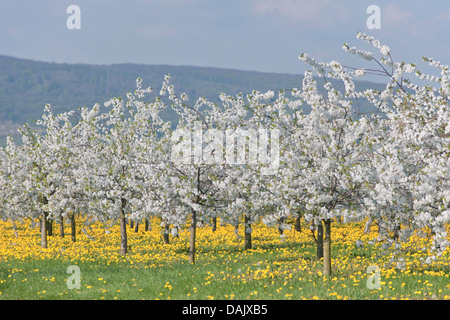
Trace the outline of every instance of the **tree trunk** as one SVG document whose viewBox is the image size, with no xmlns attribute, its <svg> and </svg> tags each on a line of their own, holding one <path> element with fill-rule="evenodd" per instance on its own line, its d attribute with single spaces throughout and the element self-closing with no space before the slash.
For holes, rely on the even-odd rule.
<svg viewBox="0 0 450 320">
<path fill-rule="evenodd" d="M 122 255 L 126 255 L 127 253 L 127 234 L 126 227 L 127 229 L 126 222 L 126 221 L 124 209 L 126 204 L 126 201 L 123 197 L 121 200 L 121 216 L 120 220 L 121 226 L 120 228 L 121 232 L 121 237 L 120 254 Z"/>
<path fill-rule="evenodd" d="M 319 259 L 319 260 L 324 257 L 324 242 L 323 227 L 322 222 L 323 221 L 319 220 L 319 224 L 316 225 L 317 235 L 317 259 Z"/>
<path fill-rule="evenodd" d="M 196 250 L 195 245 L 196 237 L 197 217 L 197 213 L 194 209 L 191 214 L 190 238 L 189 259 L 189 264 L 195 264 L 195 254 Z M 200 193 L 200 167 L 198 167 L 197 170 L 197 191 L 199 195 Z M 200 204 L 200 200 L 199 196 L 196 196 L 194 201 L 196 204 Z"/>
<path fill-rule="evenodd" d="M 396 225 L 394 228 L 393 233 L 393 238 L 394 242 L 397 242 L 399 238 L 399 232 L 401 228 L 400 225 Z"/>
<path fill-rule="evenodd" d="M 147 218 L 145 218 L 144 221 L 144 230 L 145 232 L 149 231 L 149 222 Z"/>
<path fill-rule="evenodd" d="M 212 219 L 213 223 L 212 230 L 214 233 L 217 229 L 217 217 L 213 217 L 213 221 Z"/>
<path fill-rule="evenodd" d="M 195 248 L 196 230 L 197 218 L 197 214 L 195 210 L 193 210 L 191 216 L 190 236 L 189 261 L 190 262 L 188 263 L 193 264 L 195 263 Z"/>
<path fill-rule="evenodd" d="M 137 221 L 136 220 L 134 232 L 137 233 L 139 232 L 139 222 Z"/>
<path fill-rule="evenodd" d="M 252 249 L 252 244 L 251 229 L 251 225 L 249 217 L 245 214 L 244 215 L 244 228 L 245 240 L 245 244 L 244 246 L 245 250 L 250 249 Z"/>
<path fill-rule="evenodd" d="M 71 238 L 72 242 L 76 242 L 76 226 L 75 215 L 72 211 L 72 213 L 70 217 L 71 231 Z"/>
<path fill-rule="evenodd" d="M 60 237 L 63 238 L 64 238 L 65 235 L 64 230 L 64 219 L 62 214 L 61 212 L 59 219 L 60 233 Z"/>
<path fill-rule="evenodd" d="M 297 232 L 301 232 L 301 212 L 299 211 L 295 220 L 295 222 L 294 227 Z"/>
<path fill-rule="evenodd" d="M 164 223 L 163 236 L 163 240 L 165 244 L 169 244 L 170 240 L 169 239 L 169 224 L 168 224 L 166 219 L 165 218 Z"/>
<path fill-rule="evenodd" d="M 278 231 L 279 235 L 282 235 L 284 232 L 284 228 L 283 230 L 282 226 L 286 221 L 286 217 L 282 217 L 278 219 Z"/>
<path fill-rule="evenodd" d="M 131 220 L 129 221 L 130 229 L 133 229 L 134 225 L 134 221 Z"/>
<path fill-rule="evenodd" d="M 41 216 L 41 224 L 40 222 L 41 230 L 41 248 L 47 248 L 48 244 L 47 235 L 47 214 L 45 211 Z"/>
<path fill-rule="evenodd" d="M 48 236 L 53 236 L 53 221 L 51 220 L 47 220 L 47 230 Z"/>
<path fill-rule="evenodd" d="M 323 264 L 323 274 L 326 276 L 331 276 L 331 219 L 324 219 L 325 227 L 324 248 L 323 253 L 324 257 Z"/>
</svg>

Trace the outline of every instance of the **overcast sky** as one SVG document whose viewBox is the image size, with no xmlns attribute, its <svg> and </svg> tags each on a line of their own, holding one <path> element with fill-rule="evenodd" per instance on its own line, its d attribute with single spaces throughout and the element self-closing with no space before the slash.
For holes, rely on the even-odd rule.
<svg viewBox="0 0 450 320">
<path fill-rule="evenodd" d="M 358 30 L 373 35 L 391 48 L 395 59 L 413 62 L 420 60 L 422 56 L 433 57 L 445 63 L 450 64 L 450 0 L 369 1 L 361 0 L 129 0 L 81 0 L 0 0 L 0 54 L 29 59 L 54 62 L 106 64 L 117 63 L 134 63 L 209 66 L 256 71 L 301 74 L 306 68 L 297 58 L 302 51 L 325 62 L 336 60 L 349 65 L 360 66 L 361 60 L 344 52 L 341 47 L 345 42 L 363 49 L 370 48 L 355 38 Z M 67 7 L 73 4 L 78 5 L 81 10 L 81 30 L 69 30 L 65 24 L 70 15 L 66 13 Z M 381 8 L 381 30 L 369 30 L 365 24 L 370 15 L 366 13 L 367 7 L 374 4 Z"/>
</svg>

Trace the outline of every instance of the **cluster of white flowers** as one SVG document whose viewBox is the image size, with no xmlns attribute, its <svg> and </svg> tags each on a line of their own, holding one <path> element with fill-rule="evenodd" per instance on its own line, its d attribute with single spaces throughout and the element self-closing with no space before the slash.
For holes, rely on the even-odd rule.
<svg viewBox="0 0 450 320">
<path fill-rule="evenodd" d="M 449 223 L 450 209 L 450 147 L 449 68 L 431 59 L 424 60 L 441 71 L 441 77 L 431 77 L 416 70 L 416 64 L 390 62 L 390 49 L 371 36 L 360 33 L 356 37 L 372 45 L 389 58 L 381 61 L 392 66 L 392 73 L 384 91 L 368 90 L 358 93 L 352 78 L 366 75 L 365 68 L 349 72 L 337 61 L 319 62 L 305 54 L 300 55 L 300 59 L 311 66 L 320 76 L 326 75 L 343 82 L 344 92 L 339 91 L 329 82 L 324 83 L 325 95 L 318 87 L 318 82 L 310 71 L 305 72 L 302 89 L 262 92 L 254 91 L 245 98 L 243 94 L 232 96 L 220 94 L 221 105 L 199 98 L 193 106 L 187 104 L 189 97 L 185 94 L 177 95 L 168 74 L 164 79 L 159 95 L 151 102 L 144 101 L 145 96 L 152 93 L 152 88 L 142 89 L 142 79 L 137 79 L 134 93 L 128 93 L 126 103 L 117 97 L 106 102 L 104 108 L 97 104 L 90 108 L 81 108 L 79 116 L 71 112 L 55 115 L 48 104 L 38 124 L 46 129 L 42 136 L 25 125 L 22 129 L 22 145 L 18 146 L 9 137 L 6 148 L 0 148 L 0 219 L 38 218 L 44 213 L 48 220 L 70 212 L 81 212 L 91 221 L 138 220 L 156 215 L 173 227 L 171 232 L 174 237 L 192 214 L 205 223 L 216 217 L 235 225 L 245 216 L 245 231 L 250 234 L 254 222 L 260 219 L 269 225 L 277 225 L 280 231 L 287 229 L 285 218 L 303 212 L 306 220 L 318 222 L 339 217 L 345 222 L 365 219 L 380 226 L 380 239 L 384 239 L 387 246 L 407 239 L 415 228 L 429 227 L 435 233 L 433 248 L 439 255 L 448 245 L 444 224 Z M 267 176 L 264 163 L 247 161 L 238 165 L 211 161 L 212 155 L 225 154 L 222 146 L 207 140 L 213 136 L 201 134 L 210 128 L 235 133 L 244 129 L 279 130 L 279 167 L 275 173 Z M 439 89 L 415 85 L 405 79 L 403 85 L 410 90 L 407 94 L 399 80 L 406 74 L 412 74 L 441 85 Z M 163 120 L 159 114 L 165 108 L 172 108 L 180 117 L 175 129 L 187 135 L 173 139 L 174 124 Z M 367 99 L 378 111 L 371 114 L 357 114 L 352 106 L 361 98 Z M 343 49 L 366 60 L 374 60 L 374 54 L 344 44 Z M 176 162 L 171 156 L 174 146 L 184 143 L 186 161 Z M 300 108 L 306 105 L 311 110 L 308 114 Z M 256 146 L 244 145 L 244 152 Z"/>
<path fill-rule="evenodd" d="M 345 44 L 344 44 L 342 48 L 346 51 L 347 51 L 364 59 L 369 61 L 373 59 L 373 53 L 371 52 L 360 50 L 356 49 L 356 47 L 350 47 L 347 43 Z"/>
</svg>

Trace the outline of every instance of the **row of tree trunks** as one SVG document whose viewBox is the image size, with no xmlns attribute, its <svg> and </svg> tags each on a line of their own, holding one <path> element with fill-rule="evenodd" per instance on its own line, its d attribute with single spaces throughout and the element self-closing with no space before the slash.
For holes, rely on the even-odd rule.
<svg viewBox="0 0 450 320">
<path fill-rule="evenodd" d="M 39 221 L 41 237 L 41 248 L 48 248 L 48 236 L 53 236 L 53 221 L 48 219 L 48 212 L 43 212 Z M 121 242 L 120 251 L 121 255 L 126 255 L 128 250 L 127 243 L 126 218 L 124 209 L 126 204 L 126 200 L 122 199 L 121 215 L 120 219 L 121 227 Z M 70 221 L 71 233 L 71 238 L 72 242 L 76 242 L 76 225 L 75 214 L 71 213 L 69 216 Z M 65 237 L 64 226 L 64 219 L 61 213 L 59 219 L 60 233 L 60 237 L 63 238 Z M 168 243 L 169 230 L 169 226 L 166 222 L 165 229 L 165 243 Z M 147 218 L 144 222 L 144 227 L 145 231 L 149 231 L 149 223 Z M 139 224 L 137 221 L 136 223 L 134 231 L 138 233 Z"/>
<path fill-rule="evenodd" d="M 120 231 L 121 237 L 120 250 L 120 254 L 122 255 L 126 255 L 128 251 L 128 247 L 127 242 L 128 242 L 127 235 L 127 221 L 125 211 L 126 201 L 127 200 L 123 198 L 121 199 L 120 220 Z M 135 227 L 132 220 L 131 222 L 130 220 L 130 228 L 134 228 L 135 233 L 139 232 L 139 223 L 140 222 L 136 221 Z M 145 219 L 144 224 L 144 230 L 147 231 L 149 230 L 149 224 L 147 219 Z"/>
<path fill-rule="evenodd" d="M 316 226 L 317 234 L 317 259 L 323 259 L 323 275 L 331 275 L 331 219 L 325 219 L 323 222 L 325 226 L 325 234 L 321 219 Z M 128 251 L 127 240 L 126 220 L 125 211 L 126 200 L 122 198 L 121 215 L 120 220 L 121 226 L 120 230 L 121 236 L 120 255 L 126 255 Z M 195 257 L 196 247 L 195 247 L 197 223 L 197 214 L 194 210 L 191 215 L 189 258 L 189 264 L 195 264 Z M 48 235 L 52 236 L 52 231 L 51 221 L 48 221 L 48 215 L 45 211 L 41 217 L 41 221 L 40 225 L 41 231 L 41 248 L 48 248 Z M 244 250 L 252 249 L 251 224 L 248 216 L 244 213 Z M 72 241 L 76 242 L 76 233 L 75 216 L 73 212 L 69 217 L 71 221 L 71 231 Z M 164 243 L 169 243 L 169 225 L 166 220 L 164 223 L 164 232 L 163 237 Z M 60 217 L 60 236 L 64 238 L 64 221 L 62 215 Z M 300 231 L 300 212 L 295 222 L 295 227 L 296 231 Z M 148 221 L 146 218 L 144 224 L 146 232 L 148 229 Z M 217 220 L 213 219 L 213 231 L 215 231 Z M 138 223 L 136 221 L 135 232 L 138 232 Z M 282 234 L 283 230 L 279 227 L 279 233 Z M 286 220 L 280 220 L 280 223 L 284 223 Z"/>
<path fill-rule="evenodd" d="M 53 225 L 51 220 L 48 220 L 48 213 L 44 212 L 41 216 L 40 220 L 41 242 L 41 248 L 48 248 L 48 236 L 53 236 Z M 70 220 L 71 232 L 71 238 L 72 242 L 76 242 L 76 224 L 74 212 L 69 215 Z M 59 220 L 60 230 L 60 237 L 63 238 L 65 237 L 64 226 L 64 219 L 61 213 Z"/>
<path fill-rule="evenodd" d="M 316 226 L 317 234 L 317 259 L 323 259 L 323 274 L 329 276 L 331 275 L 331 219 L 325 219 L 323 222 L 325 226 L 325 234 L 321 219 Z M 195 264 L 195 253 L 196 249 L 195 245 L 196 237 L 197 213 L 193 211 L 191 218 L 189 257 L 189 264 Z M 121 238 L 120 255 L 126 255 L 128 250 L 127 242 L 126 219 L 124 209 L 126 204 L 126 200 L 122 198 L 121 216 L 120 220 L 121 224 Z M 48 248 L 48 236 L 53 234 L 48 231 L 52 230 L 51 221 L 48 221 L 48 214 L 44 212 L 41 218 L 41 248 Z M 248 250 L 252 248 L 251 226 L 250 219 L 245 213 L 244 216 L 244 249 Z M 72 212 L 70 216 L 71 224 L 71 231 L 72 241 L 76 242 L 76 233 L 75 216 Z M 169 244 L 169 224 L 165 220 L 163 238 L 165 243 Z M 60 236 L 64 238 L 64 231 L 63 218 L 61 215 L 60 220 Z M 135 232 L 138 232 L 138 222 L 136 222 Z M 148 220 L 146 219 L 145 228 L 148 229 Z M 282 229 L 279 229 L 280 234 L 282 234 Z M 296 219 L 296 225 L 300 224 Z M 280 221 L 280 223 L 284 223 L 286 221 Z M 299 230 L 298 226 L 295 230 Z"/>
</svg>

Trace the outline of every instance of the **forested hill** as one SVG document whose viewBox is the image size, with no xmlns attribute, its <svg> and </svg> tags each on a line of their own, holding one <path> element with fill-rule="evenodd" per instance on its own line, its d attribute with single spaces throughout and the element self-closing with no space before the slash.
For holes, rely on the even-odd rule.
<svg viewBox="0 0 450 320">
<path fill-rule="evenodd" d="M 59 112 L 76 109 L 83 106 L 90 107 L 96 103 L 102 103 L 113 97 L 125 97 L 126 93 L 134 90 L 137 76 L 142 78 L 144 87 L 151 87 L 156 89 L 161 86 L 165 74 L 171 73 L 171 82 L 178 93 L 185 92 L 189 95 L 193 104 L 201 96 L 213 101 L 218 101 L 218 96 L 222 92 L 232 95 L 241 92 L 245 94 L 255 90 L 261 91 L 297 88 L 301 88 L 303 75 L 267 73 L 205 67 L 131 64 L 97 65 L 81 64 L 52 63 L 21 59 L 0 55 L 0 145 L 4 144 L 6 135 L 17 133 L 17 127 L 25 123 L 31 123 L 36 119 L 40 118 L 46 103 L 51 104 L 55 112 Z M 382 89 L 381 85 L 368 82 L 358 82 L 357 87 L 362 88 L 372 87 L 378 89 Z M 172 114 L 165 114 L 169 118 L 173 118 Z"/>
</svg>

